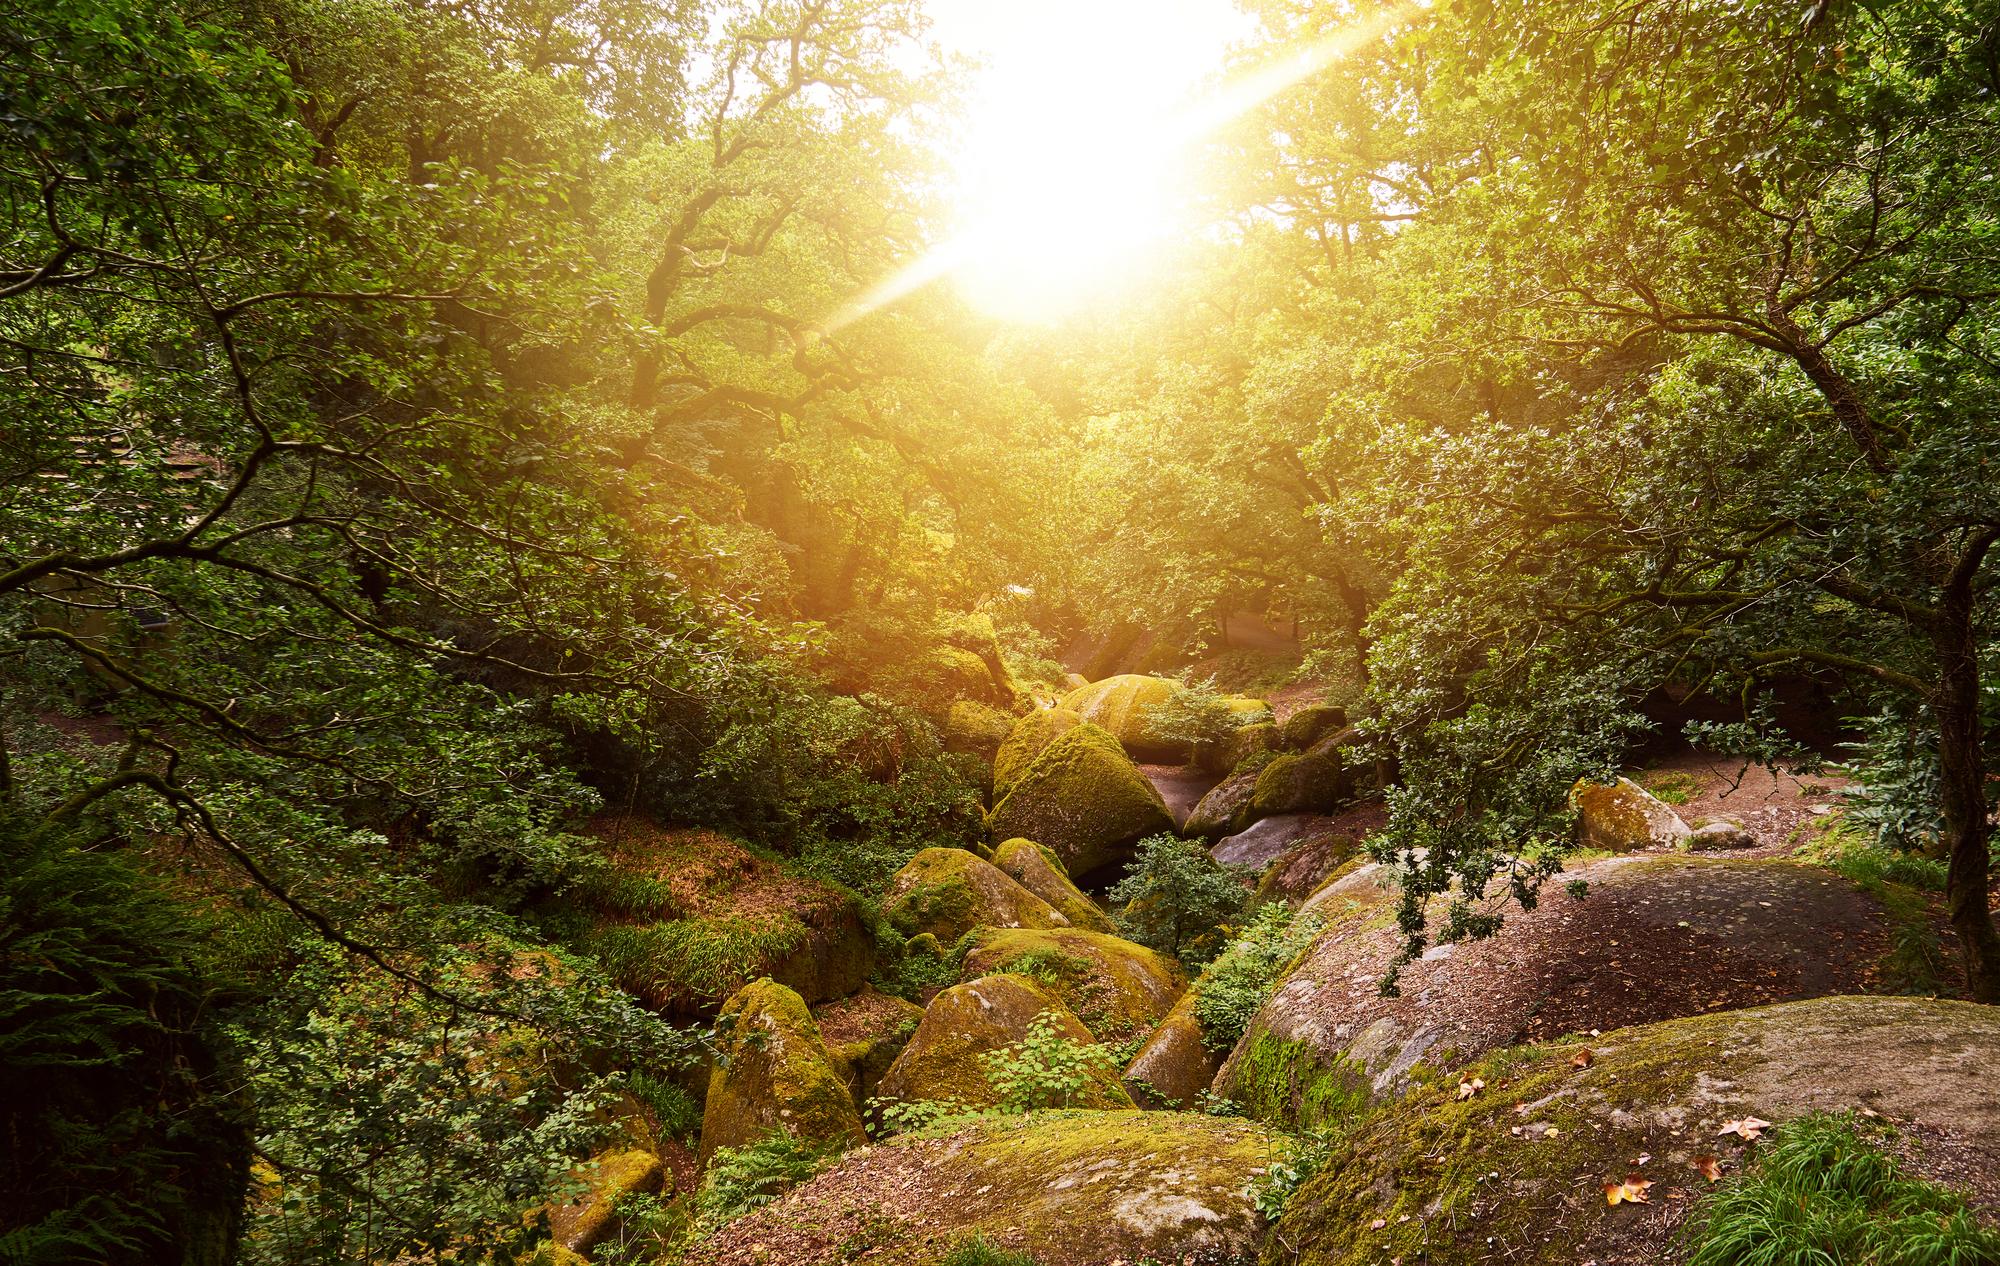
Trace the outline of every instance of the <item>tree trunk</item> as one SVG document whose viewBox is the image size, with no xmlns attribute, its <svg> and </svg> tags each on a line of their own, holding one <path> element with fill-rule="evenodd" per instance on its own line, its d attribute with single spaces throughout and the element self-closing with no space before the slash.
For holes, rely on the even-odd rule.
<svg viewBox="0 0 2000 1266">
<path fill-rule="evenodd" d="M 1950 921 L 1964 948 L 1970 994 L 1979 1003 L 2000 1003 L 2000 939 L 1990 907 L 1990 864 L 1986 769 L 1978 712 L 1980 684 L 1969 589 L 1961 595 L 1948 585 L 1937 640 L 1942 670 L 1936 708 L 1939 731 L 1938 753 L 1942 783 L 1941 806 L 1948 865 L 1947 900 Z"/>
</svg>

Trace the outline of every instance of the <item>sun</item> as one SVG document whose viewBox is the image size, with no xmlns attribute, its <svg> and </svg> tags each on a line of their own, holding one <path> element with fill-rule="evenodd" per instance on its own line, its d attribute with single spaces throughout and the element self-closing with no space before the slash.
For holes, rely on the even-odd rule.
<svg viewBox="0 0 2000 1266">
<path fill-rule="evenodd" d="M 953 153 L 955 224 L 952 281 L 979 308 L 1004 319 L 1033 322 L 1059 320 L 1079 307 L 1139 280 L 1167 242 L 1189 228 L 1196 196 L 1185 137 L 1175 125 L 1222 68 L 1228 47 L 1249 33 L 1249 20 L 1227 0 L 932 0 L 933 30 L 941 42 L 978 60 L 962 142 Z"/>
</svg>

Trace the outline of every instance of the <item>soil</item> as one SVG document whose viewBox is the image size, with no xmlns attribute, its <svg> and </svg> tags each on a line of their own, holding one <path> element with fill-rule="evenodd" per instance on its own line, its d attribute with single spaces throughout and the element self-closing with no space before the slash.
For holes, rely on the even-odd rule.
<svg viewBox="0 0 2000 1266">
<path fill-rule="evenodd" d="M 1670 805 L 1691 827 L 1724 817 L 1740 824 L 1758 841 L 1755 847 L 1736 851 L 1733 855 L 1756 857 L 1789 856 L 1801 842 L 1799 829 L 1803 823 L 1830 815 L 1841 806 L 1841 791 L 1853 785 L 1852 779 L 1834 773 L 1800 774 L 1747 763 L 1741 758 L 1695 749 L 1661 757 L 1628 774 L 1648 790 L 1681 782 L 1691 792 L 1682 803 Z"/>
</svg>

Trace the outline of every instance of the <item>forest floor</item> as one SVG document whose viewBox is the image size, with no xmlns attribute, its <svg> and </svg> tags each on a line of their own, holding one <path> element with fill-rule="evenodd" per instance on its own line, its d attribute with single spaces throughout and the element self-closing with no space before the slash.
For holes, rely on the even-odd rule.
<svg viewBox="0 0 2000 1266">
<path fill-rule="evenodd" d="M 1854 784 L 1852 779 L 1830 772 L 1803 775 L 1776 771 L 1741 759 L 1695 748 L 1658 759 L 1628 775 L 1671 806 L 1691 827 L 1723 817 L 1737 822 L 1757 840 L 1756 847 L 1733 851 L 1732 856 L 1757 857 L 1790 856 L 1804 840 L 1801 828 L 1807 823 L 1835 814 L 1841 806 L 1841 792 Z"/>
</svg>

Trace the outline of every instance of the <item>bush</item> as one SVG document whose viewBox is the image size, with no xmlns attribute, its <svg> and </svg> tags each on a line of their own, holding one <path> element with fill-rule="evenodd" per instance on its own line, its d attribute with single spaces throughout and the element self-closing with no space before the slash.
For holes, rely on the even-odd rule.
<svg viewBox="0 0 2000 1266">
<path fill-rule="evenodd" d="M 750 1211 L 773 1202 L 788 1191 L 812 1178 L 831 1163 L 836 1154 L 828 1145 L 806 1141 L 782 1129 L 771 1132 L 744 1147 L 719 1149 L 711 1161 L 698 1195 L 699 1218 L 703 1225 L 711 1231 Z"/>
<path fill-rule="evenodd" d="M 1057 1015 L 1046 1011 L 1034 1019 L 1022 1040 L 980 1056 L 990 1084 L 1000 1097 L 998 1106 L 1003 1113 L 1026 1113 L 1040 1108 L 1068 1108 L 1107 1073 L 1116 1070 L 1111 1055 L 1099 1044 L 1078 1042 L 1062 1035 Z"/>
<path fill-rule="evenodd" d="M 1203 1043 L 1215 1051 L 1228 1051 L 1240 1040 L 1253 1016 L 1273 992 L 1284 971 L 1320 930 L 1322 922 L 1313 915 L 1298 917 L 1281 901 L 1262 906 L 1251 923 L 1229 942 L 1220 955 L 1206 967 L 1193 985 L 1195 1017 L 1201 1027 Z"/>
<path fill-rule="evenodd" d="M 1160 740 L 1185 744 L 1197 750 L 1220 744 L 1242 726 L 1258 720 L 1269 720 L 1268 713 L 1244 713 L 1231 708 L 1220 691 L 1215 686 L 1213 678 L 1182 682 L 1165 700 L 1146 709 L 1144 720 L 1153 734 Z"/>
<path fill-rule="evenodd" d="M 1203 845 L 1163 833 L 1141 840 L 1133 868 L 1108 894 L 1109 900 L 1124 904 L 1114 917 L 1121 930 L 1131 939 L 1194 966 L 1207 961 L 1221 946 L 1220 928 L 1239 918 L 1250 897 L 1244 879 L 1254 877 L 1254 868 L 1218 864 Z"/>
<path fill-rule="evenodd" d="M 976 1236 L 957 1245 L 941 1259 L 940 1266 L 1039 1266 L 1031 1255 L 1001 1248 L 993 1245 L 980 1236 Z"/>
<path fill-rule="evenodd" d="M 1759 1151 L 1750 1172 L 1719 1185 L 1690 1224 L 1694 1247 L 1689 1266 L 1983 1266 L 2000 1261 L 2000 1232 L 1980 1225 L 1961 1196 L 1945 1188 L 1906 1177 L 1879 1144 L 1883 1129 L 1863 1125 L 1851 1114 L 1811 1114 L 1786 1124 L 1771 1143 Z"/>
</svg>

